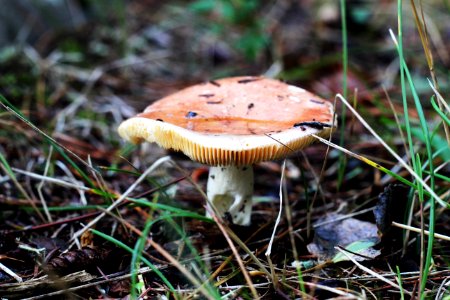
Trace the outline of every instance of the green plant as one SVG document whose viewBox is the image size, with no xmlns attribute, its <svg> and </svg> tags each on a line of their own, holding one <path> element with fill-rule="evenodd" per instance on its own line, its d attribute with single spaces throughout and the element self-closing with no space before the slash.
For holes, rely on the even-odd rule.
<svg viewBox="0 0 450 300">
<path fill-rule="evenodd" d="M 261 52 L 267 47 L 270 42 L 270 38 L 265 29 L 265 24 L 264 19 L 260 16 L 259 12 L 262 6 L 262 2 L 257 0 L 235 0 L 231 1 L 227 0 L 197 0 L 188 7 L 195 13 L 201 15 L 209 15 L 214 21 L 212 25 L 208 25 L 212 32 L 218 36 L 224 37 L 227 36 L 232 28 L 240 28 L 240 34 L 231 41 L 233 46 L 244 55 L 247 59 L 255 60 Z"/>
</svg>

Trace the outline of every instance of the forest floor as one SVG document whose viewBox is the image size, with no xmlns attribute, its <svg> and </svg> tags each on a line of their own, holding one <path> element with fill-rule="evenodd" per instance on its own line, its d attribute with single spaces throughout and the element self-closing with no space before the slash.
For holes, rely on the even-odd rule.
<svg viewBox="0 0 450 300">
<path fill-rule="evenodd" d="M 254 0 L 244 1 L 206 0 L 188 1 L 112 1 L 72 1 L 71 20 L 84 20 L 71 27 L 63 26 L 42 11 L 17 15 L 23 22 L 14 34 L 16 38 L 0 49 L 0 206 L 0 297 L 7 299 L 101 299 L 141 297 L 167 299 L 203 298 L 278 299 L 383 299 L 417 298 L 450 299 L 450 218 L 448 213 L 450 194 L 450 150 L 444 126 L 449 123 L 450 67 L 450 7 L 446 1 L 404 2 L 402 25 L 402 52 L 406 65 L 402 63 L 389 29 L 398 40 L 398 3 L 391 1 L 349 1 L 345 8 L 344 25 L 339 1 L 278 1 L 269 4 Z M 255 202 L 250 226 L 237 226 L 226 220 L 217 222 L 205 217 L 205 200 L 200 190 L 205 190 L 209 170 L 181 155 L 149 144 L 131 145 L 117 135 L 117 126 L 157 99 L 188 86 L 225 76 L 266 75 L 297 85 L 334 102 L 339 123 L 329 145 L 319 142 L 287 158 L 284 172 L 282 160 L 255 164 Z M 280 186 L 284 193 L 280 224 L 275 224 L 278 215 Z M 154 163 L 168 154 L 171 158 L 159 165 Z M 338 93 L 345 96 L 350 108 L 346 107 Z"/>
</svg>

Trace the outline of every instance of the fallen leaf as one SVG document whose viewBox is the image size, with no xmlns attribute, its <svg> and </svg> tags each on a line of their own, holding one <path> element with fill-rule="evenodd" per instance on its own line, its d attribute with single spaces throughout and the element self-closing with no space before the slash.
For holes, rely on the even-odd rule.
<svg viewBox="0 0 450 300">
<path fill-rule="evenodd" d="M 381 251 L 373 248 L 378 242 L 378 238 L 373 238 L 373 239 L 357 241 L 350 244 L 345 248 L 349 253 L 347 254 L 357 261 L 362 261 L 374 258 L 381 254 Z M 332 259 L 332 262 L 335 263 L 342 261 L 346 261 L 350 259 L 342 253 L 338 252 Z"/>
<path fill-rule="evenodd" d="M 379 255 L 379 251 L 371 248 L 380 241 L 377 232 L 377 227 L 375 224 L 353 218 L 346 218 L 345 215 L 332 213 L 318 220 L 315 224 L 316 226 L 314 240 L 307 247 L 308 251 L 323 261 L 330 260 L 334 262 L 349 260 L 345 257 L 337 254 L 336 246 L 340 246 L 358 255 L 354 255 L 357 260 L 363 260 L 373 258 Z"/>
</svg>

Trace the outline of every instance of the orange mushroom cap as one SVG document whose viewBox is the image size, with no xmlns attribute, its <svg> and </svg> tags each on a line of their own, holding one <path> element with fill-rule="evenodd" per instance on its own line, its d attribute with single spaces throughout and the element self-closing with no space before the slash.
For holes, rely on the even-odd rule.
<svg viewBox="0 0 450 300">
<path fill-rule="evenodd" d="M 123 122 L 118 130 L 122 137 L 135 143 L 144 141 L 155 142 L 165 148 L 181 151 L 194 160 L 211 165 L 249 165 L 257 162 L 281 158 L 292 152 L 303 148 L 313 141 L 312 133 L 321 136 L 329 135 L 335 126 L 333 104 L 303 89 L 272 79 L 261 77 L 232 77 L 192 86 L 158 100 L 146 108 L 144 112 Z"/>
</svg>

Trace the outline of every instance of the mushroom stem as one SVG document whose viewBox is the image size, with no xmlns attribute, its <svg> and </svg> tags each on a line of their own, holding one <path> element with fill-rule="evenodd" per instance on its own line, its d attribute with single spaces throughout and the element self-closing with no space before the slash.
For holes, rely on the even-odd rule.
<svg viewBox="0 0 450 300">
<path fill-rule="evenodd" d="M 217 213 L 223 216 L 227 213 L 229 213 L 234 224 L 241 225 L 249 225 L 251 218 L 253 187 L 253 168 L 250 164 L 249 166 L 226 166 L 210 167 L 209 176 L 207 186 L 207 195 L 210 202 L 208 205 L 209 207 L 211 202 Z M 209 216 L 208 211 L 206 216 Z"/>
</svg>

